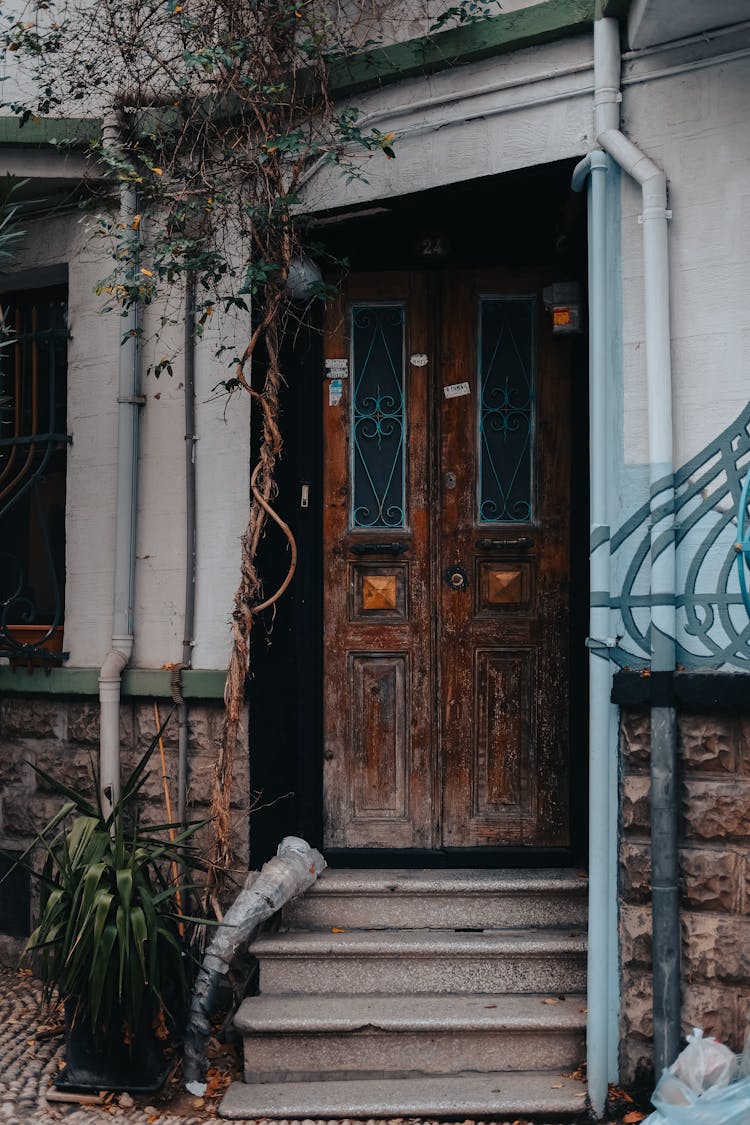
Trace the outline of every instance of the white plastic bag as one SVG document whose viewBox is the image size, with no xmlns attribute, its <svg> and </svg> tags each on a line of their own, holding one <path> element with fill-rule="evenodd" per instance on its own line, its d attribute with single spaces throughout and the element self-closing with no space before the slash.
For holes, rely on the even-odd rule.
<svg viewBox="0 0 750 1125">
<path fill-rule="evenodd" d="M 711 1038 L 704 1038 L 701 1029 L 694 1029 L 683 1051 L 670 1068 L 664 1071 L 651 1099 L 656 1111 L 641 1125 L 748 1125 L 750 1121 L 750 1076 L 737 1080 L 738 1060 L 730 1049 Z"/>
<path fill-rule="evenodd" d="M 694 1028 L 692 1034 L 688 1037 L 686 1046 L 668 1071 L 682 1083 L 699 1095 L 710 1089 L 726 1087 L 736 1079 L 738 1066 L 737 1058 L 731 1050 L 712 1037 L 704 1038 L 702 1029 Z"/>
</svg>

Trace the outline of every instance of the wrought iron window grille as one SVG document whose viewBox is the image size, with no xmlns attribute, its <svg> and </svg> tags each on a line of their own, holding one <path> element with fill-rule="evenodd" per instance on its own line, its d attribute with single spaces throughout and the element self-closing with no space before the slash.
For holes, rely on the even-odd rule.
<svg viewBox="0 0 750 1125">
<path fill-rule="evenodd" d="M 57 665 L 69 656 L 62 649 L 65 571 L 65 498 L 67 447 L 72 438 L 66 432 L 67 386 L 67 291 L 64 285 L 0 295 L 0 595 L 0 656 L 15 664 Z"/>
</svg>

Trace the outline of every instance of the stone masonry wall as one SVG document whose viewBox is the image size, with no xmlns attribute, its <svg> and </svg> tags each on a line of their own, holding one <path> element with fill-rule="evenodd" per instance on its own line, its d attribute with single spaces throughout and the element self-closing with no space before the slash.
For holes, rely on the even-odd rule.
<svg viewBox="0 0 750 1125">
<path fill-rule="evenodd" d="M 738 1051 L 743 1046 L 750 996 L 750 716 L 679 713 L 680 857 L 682 942 L 682 1026 L 685 1033 L 697 1025 Z M 619 730 L 622 761 L 620 869 L 621 1075 L 624 1083 L 650 1078 L 653 1068 L 651 1049 L 652 1032 L 649 773 L 650 738 L 648 712 L 623 711 Z"/>
<path fill-rule="evenodd" d="M 91 788 L 91 762 L 97 762 L 99 735 L 99 707 L 97 701 L 75 701 L 37 695 L 9 697 L 0 701 L 0 848 L 18 852 L 33 842 L 33 830 L 42 828 L 62 804 L 32 769 L 33 764 L 76 788 Z M 190 741 L 188 811 L 189 819 L 207 818 L 216 748 L 221 731 L 223 704 L 217 701 L 189 705 Z M 125 701 L 121 708 L 121 746 L 123 775 L 130 771 L 148 747 L 157 730 L 153 700 Z M 244 879 L 248 864 L 248 822 L 250 795 L 247 757 L 241 757 L 234 764 L 233 789 L 233 837 L 237 861 L 236 875 Z M 144 787 L 142 816 L 152 821 L 166 822 L 160 760 L 158 748 Z M 177 721 L 173 713 L 164 735 L 166 769 L 174 817 L 177 809 Z M 0 919 L 0 961 L 17 955 L 21 943 L 2 939 Z M 173 708 L 172 701 L 157 701 L 162 723 Z"/>
</svg>

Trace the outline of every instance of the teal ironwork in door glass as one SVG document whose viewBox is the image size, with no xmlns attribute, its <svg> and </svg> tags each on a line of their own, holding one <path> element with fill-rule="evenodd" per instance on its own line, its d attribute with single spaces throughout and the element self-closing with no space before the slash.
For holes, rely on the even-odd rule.
<svg viewBox="0 0 750 1125">
<path fill-rule="evenodd" d="M 506 297 L 486 296 L 479 299 L 478 383 L 479 387 L 479 461 L 478 506 L 480 523 L 529 523 L 533 518 L 533 480 L 532 476 L 534 419 L 534 341 L 535 299 L 531 297 Z"/>
<path fill-rule="evenodd" d="M 351 524 L 353 528 L 397 528 L 405 526 L 404 437 L 406 424 L 404 394 L 404 309 L 403 305 L 355 305 L 352 309 L 351 335 L 352 347 L 351 377 L 352 381 L 351 408 L 351 470 L 352 492 Z"/>
</svg>

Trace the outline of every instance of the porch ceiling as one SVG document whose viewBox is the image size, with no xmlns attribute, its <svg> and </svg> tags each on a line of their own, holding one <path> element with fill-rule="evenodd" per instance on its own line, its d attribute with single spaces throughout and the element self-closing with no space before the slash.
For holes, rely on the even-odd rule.
<svg viewBox="0 0 750 1125">
<path fill-rule="evenodd" d="M 750 6 L 747 0 L 682 0 L 676 5 L 673 0 L 633 0 L 628 17 L 628 40 L 631 48 L 639 49 L 695 35 L 748 20 L 750 16 Z"/>
</svg>

